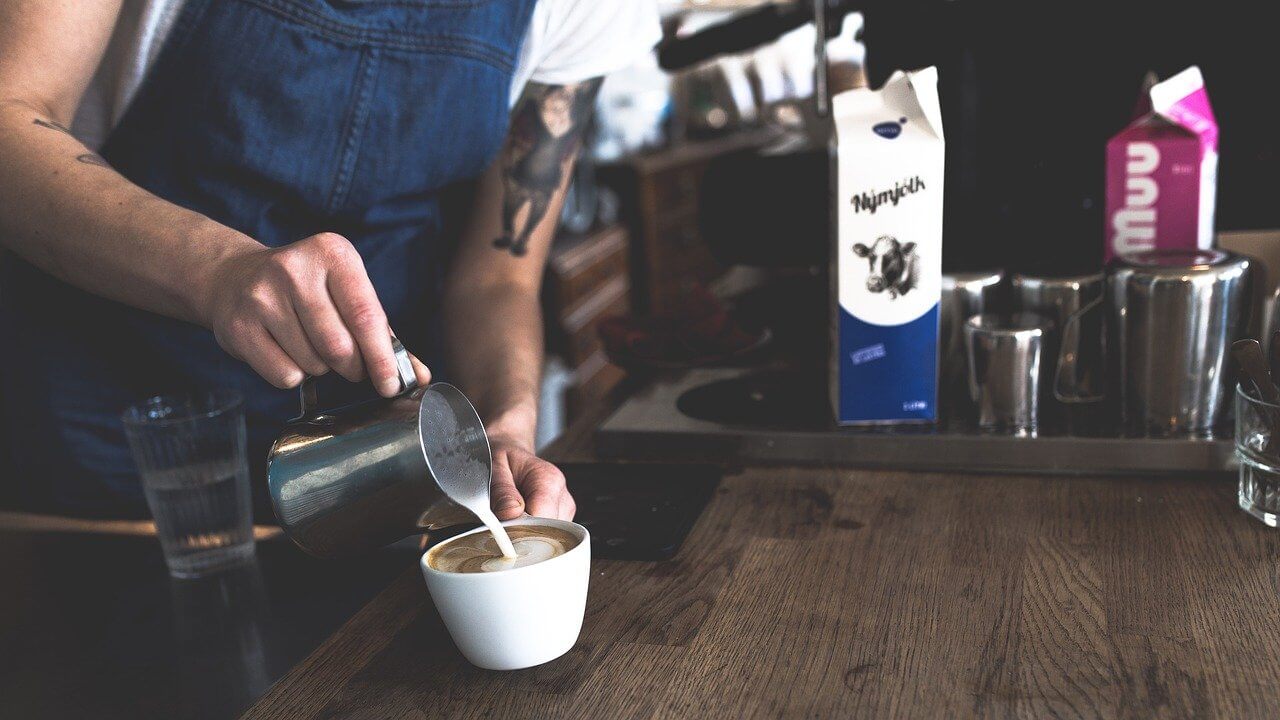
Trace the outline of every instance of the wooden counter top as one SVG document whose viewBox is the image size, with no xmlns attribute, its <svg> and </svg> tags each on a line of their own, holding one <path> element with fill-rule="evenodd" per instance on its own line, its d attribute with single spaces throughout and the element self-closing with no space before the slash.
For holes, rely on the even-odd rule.
<svg viewBox="0 0 1280 720">
<path fill-rule="evenodd" d="M 1280 715 L 1280 655 L 1274 642 L 1280 621 L 1280 535 L 1235 508 L 1234 483 L 1223 478 L 1062 478 L 891 473 L 841 469 L 752 468 L 727 477 L 676 560 L 664 563 L 595 561 L 584 629 L 575 650 L 550 664 L 524 671 L 497 673 L 471 668 L 451 644 L 416 570 L 408 571 L 279 683 L 246 715 L 251 718 L 586 717 L 885 717 L 994 716 L 1275 717 Z"/>
</svg>

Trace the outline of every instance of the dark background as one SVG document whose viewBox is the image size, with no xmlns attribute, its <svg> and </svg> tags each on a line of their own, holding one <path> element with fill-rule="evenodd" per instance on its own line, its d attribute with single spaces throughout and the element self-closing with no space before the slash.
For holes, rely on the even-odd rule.
<svg viewBox="0 0 1280 720">
<path fill-rule="evenodd" d="M 1193 64 L 1200 65 L 1221 131 L 1216 224 L 1219 230 L 1280 228 L 1280 184 L 1276 178 L 1280 123 L 1274 2 L 1042 2 L 1035 0 L 893 0 L 867 4 L 864 38 L 870 82 L 877 88 L 894 69 L 938 65 L 947 145 L 945 266 L 948 271 L 1001 267 L 1016 270 L 1073 272 L 1101 266 L 1105 142 L 1130 120 L 1144 73 L 1152 69 L 1163 79 Z"/>
</svg>

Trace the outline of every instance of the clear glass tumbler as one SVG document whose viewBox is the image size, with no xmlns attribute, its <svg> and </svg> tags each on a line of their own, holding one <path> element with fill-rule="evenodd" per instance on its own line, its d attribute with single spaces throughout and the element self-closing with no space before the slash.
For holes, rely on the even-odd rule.
<svg viewBox="0 0 1280 720">
<path fill-rule="evenodd" d="M 1264 402 L 1240 384 L 1236 390 L 1235 421 L 1235 444 L 1239 467 L 1238 503 L 1242 509 L 1269 526 L 1276 527 L 1280 521 L 1280 406 Z"/>
<path fill-rule="evenodd" d="M 239 394 L 227 390 L 187 396 L 156 396 L 127 409 L 122 418 L 171 576 L 182 578 L 200 577 L 252 560 L 254 550 L 243 400 Z"/>
</svg>

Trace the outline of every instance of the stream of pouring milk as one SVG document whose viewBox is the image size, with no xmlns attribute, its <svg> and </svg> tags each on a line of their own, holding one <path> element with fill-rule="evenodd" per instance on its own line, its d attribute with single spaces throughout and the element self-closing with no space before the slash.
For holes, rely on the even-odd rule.
<svg viewBox="0 0 1280 720">
<path fill-rule="evenodd" d="M 494 513 L 487 507 L 481 508 L 471 508 L 492 534 L 505 558 L 512 559 L 517 558 L 517 553 L 507 533 Z"/>
<path fill-rule="evenodd" d="M 484 443 L 485 456 L 478 456 L 471 450 L 477 445 L 471 436 L 478 432 L 483 436 L 483 430 L 460 422 L 451 405 L 446 402 L 428 402 L 424 400 L 419 421 L 422 427 L 429 428 L 431 434 L 438 442 L 439 451 L 429 451 L 429 469 L 448 496 L 477 516 L 491 533 L 505 558 L 514 560 L 518 555 L 507 533 L 489 506 L 492 471 L 487 442 Z"/>
</svg>

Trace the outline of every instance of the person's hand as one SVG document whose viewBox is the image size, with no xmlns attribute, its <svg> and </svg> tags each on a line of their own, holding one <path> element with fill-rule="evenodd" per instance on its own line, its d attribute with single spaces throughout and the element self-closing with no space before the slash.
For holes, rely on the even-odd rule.
<svg viewBox="0 0 1280 720">
<path fill-rule="evenodd" d="M 490 436 L 493 465 L 491 488 L 491 502 L 493 510 L 500 520 L 515 519 L 525 512 L 533 516 L 572 520 L 576 511 L 576 505 L 566 486 L 564 474 L 554 465 L 539 458 L 530 450 L 518 443 Z"/>
<path fill-rule="evenodd" d="M 321 376 L 332 369 L 353 383 L 368 376 L 379 393 L 390 397 L 401 389 L 386 315 L 364 268 L 363 261 L 349 241 L 334 233 L 321 233 L 280 248 L 259 248 L 235 254 L 219 262 L 205 279 L 204 320 L 224 350 L 247 363 L 276 388 L 298 387 L 305 375 Z M 414 357 L 413 362 L 420 385 L 430 382 L 430 371 Z"/>
</svg>

